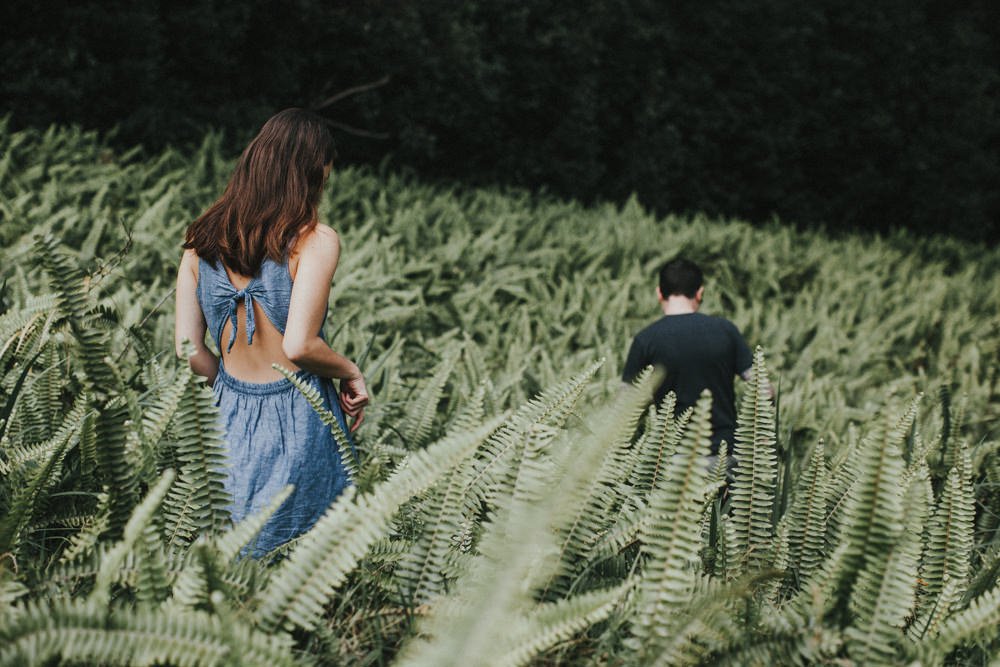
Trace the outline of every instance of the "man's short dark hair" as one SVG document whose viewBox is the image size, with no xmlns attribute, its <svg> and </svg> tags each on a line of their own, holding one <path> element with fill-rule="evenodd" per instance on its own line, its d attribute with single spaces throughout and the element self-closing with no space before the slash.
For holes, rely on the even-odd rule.
<svg viewBox="0 0 1000 667">
<path fill-rule="evenodd" d="M 661 268 L 659 274 L 659 285 L 662 296 L 666 298 L 672 295 L 682 295 L 689 298 L 694 298 L 698 290 L 703 284 L 703 275 L 701 269 L 692 261 L 682 258 L 674 258 L 665 263 Z"/>
</svg>

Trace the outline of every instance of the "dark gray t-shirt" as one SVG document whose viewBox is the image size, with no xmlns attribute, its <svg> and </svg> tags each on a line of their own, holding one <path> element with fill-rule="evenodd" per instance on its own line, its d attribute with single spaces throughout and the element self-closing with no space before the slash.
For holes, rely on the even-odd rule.
<svg viewBox="0 0 1000 667">
<path fill-rule="evenodd" d="M 665 316 L 644 329 L 635 336 L 628 354 L 623 374 L 623 381 L 631 382 L 642 369 L 649 365 L 663 367 L 666 371 L 665 381 L 656 391 L 655 399 L 658 406 L 667 393 L 673 391 L 677 397 L 676 414 L 694 405 L 705 388 L 710 389 L 713 399 L 711 422 L 713 431 L 712 454 L 717 453 L 719 443 L 724 439 L 732 446 L 736 419 L 734 378 L 752 367 L 752 353 L 737 327 L 727 319 L 698 313 Z"/>
</svg>

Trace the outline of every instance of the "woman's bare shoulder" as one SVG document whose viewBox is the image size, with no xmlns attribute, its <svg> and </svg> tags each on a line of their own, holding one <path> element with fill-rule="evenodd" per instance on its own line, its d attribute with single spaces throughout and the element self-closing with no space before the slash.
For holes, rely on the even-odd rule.
<svg viewBox="0 0 1000 667">
<path fill-rule="evenodd" d="M 182 255 L 179 267 L 180 270 L 186 270 L 191 272 L 196 276 L 198 275 L 199 261 L 199 257 L 194 249 L 191 248 L 185 249 Z"/>
<path fill-rule="evenodd" d="M 331 253 L 339 253 L 340 243 L 339 236 L 336 231 L 327 225 L 319 223 L 311 230 L 300 236 L 295 244 L 294 253 L 300 255 L 304 253 L 321 255 L 325 256 Z"/>
</svg>

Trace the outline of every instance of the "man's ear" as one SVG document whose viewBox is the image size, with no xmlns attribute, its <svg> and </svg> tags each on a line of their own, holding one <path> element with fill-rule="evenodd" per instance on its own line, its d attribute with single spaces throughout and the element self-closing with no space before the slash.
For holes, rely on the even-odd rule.
<svg viewBox="0 0 1000 667">
<path fill-rule="evenodd" d="M 704 292 L 704 286 L 702 286 L 696 291 L 695 298 L 699 303 L 703 300 Z"/>
<path fill-rule="evenodd" d="M 665 301 L 664 296 L 663 298 L 662 292 L 659 286 L 657 286 L 656 289 L 657 298 L 659 302 L 661 302 Z"/>
</svg>

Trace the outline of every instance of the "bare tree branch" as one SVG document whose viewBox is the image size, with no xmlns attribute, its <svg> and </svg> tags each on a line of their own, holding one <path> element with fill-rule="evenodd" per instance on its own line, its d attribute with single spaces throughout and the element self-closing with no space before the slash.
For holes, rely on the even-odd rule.
<svg viewBox="0 0 1000 667">
<path fill-rule="evenodd" d="M 328 98 L 318 105 L 314 105 L 313 110 L 317 111 L 332 105 L 340 100 L 350 96 L 386 85 L 390 80 L 389 75 L 386 75 L 376 81 L 358 85 L 341 91 Z"/>
<path fill-rule="evenodd" d="M 354 127 L 341 122 L 326 118 L 324 118 L 325 122 L 336 128 L 353 135 L 367 138 L 383 140 L 389 138 L 389 133 L 381 132 L 374 132 Z"/>
</svg>

